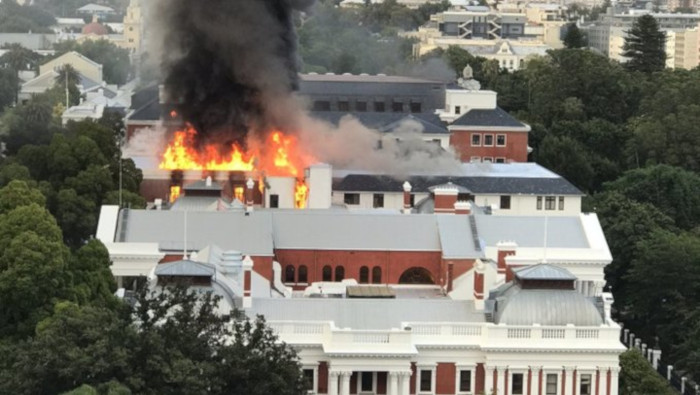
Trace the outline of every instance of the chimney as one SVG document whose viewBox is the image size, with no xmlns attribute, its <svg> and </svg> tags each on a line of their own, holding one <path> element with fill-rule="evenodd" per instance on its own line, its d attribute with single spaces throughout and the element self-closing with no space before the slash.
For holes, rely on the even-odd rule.
<svg viewBox="0 0 700 395">
<path fill-rule="evenodd" d="M 242 308 L 252 308 L 252 269 L 254 264 L 250 256 L 246 256 L 242 262 L 243 274 L 243 297 Z"/>
<path fill-rule="evenodd" d="M 245 197 L 246 203 L 245 201 L 246 207 L 246 214 L 250 214 L 253 210 L 254 197 L 254 188 L 255 184 L 252 178 L 248 178 L 246 185 Z"/>
<path fill-rule="evenodd" d="M 412 186 L 407 180 L 403 185 L 403 202 L 404 200 L 403 209 L 403 213 L 405 214 L 409 214 L 412 212 L 411 197 Z"/>
<path fill-rule="evenodd" d="M 207 176 L 205 181 L 205 185 L 208 187 L 211 187 L 212 185 L 212 178 L 211 176 Z"/>
<path fill-rule="evenodd" d="M 501 241 L 497 243 L 497 254 L 498 274 L 506 275 L 507 270 L 506 257 L 511 255 L 515 255 L 517 247 L 517 243 L 510 241 Z"/>
<path fill-rule="evenodd" d="M 448 184 L 442 185 L 434 188 L 433 192 L 434 194 L 434 213 L 455 213 L 455 204 L 457 201 L 459 191 L 456 185 L 455 185 L 450 182 Z"/>
<path fill-rule="evenodd" d="M 468 201 L 458 201 L 454 203 L 455 214 L 462 215 L 469 215 L 471 214 L 471 210 L 472 204 Z"/>
<path fill-rule="evenodd" d="M 488 296 L 485 291 L 485 265 L 480 259 L 476 259 L 474 266 L 474 271 L 473 275 L 474 281 L 473 290 L 475 309 L 478 310 L 484 310 L 484 301 Z"/>
</svg>

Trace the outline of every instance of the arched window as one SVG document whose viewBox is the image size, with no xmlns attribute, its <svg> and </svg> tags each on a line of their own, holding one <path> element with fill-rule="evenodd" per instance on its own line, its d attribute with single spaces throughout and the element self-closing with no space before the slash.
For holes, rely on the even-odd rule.
<svg viewBox="0 0 700 395">
<path fill-rule="evenodd" d="M 323 267 L 322 272 L 322 281 L 327 282 L 331 282 L 332 280 L 332 270 L 331 266 L 327 265 Z"/>
<path fill-rule="evenodd" d="M 337 266 L 335 269 L 335 281 L 338 282 L 344 280 L 344 267 L 342 266 Z"/>
<path fill-rule="evenodd" d="M 295 267 L 292 265 L 287 265 L 285 269 L 285 283 L 294 283 L 295 281 Z"/>
<path fill-rule="evenodd" d="M 360 268 L 359 275 L 359 283 L 364 284 L 369 283 L 369 269 L 367 266 L 363 266 Z"/>
<path fill-rule="evenodd" d="M 301 283 L 308 283 L 308 270 L 306 265 L 302 265 L 299 267 L 298 276 L 298 282 Z"/>
<path fill-rule="evenodd" d="M 376 284 L 380 284 L 382 281 L 382 272 L 381 267 L 377 266 L 375 266 L 372 270 L 372 283 Z"/>
</svg>

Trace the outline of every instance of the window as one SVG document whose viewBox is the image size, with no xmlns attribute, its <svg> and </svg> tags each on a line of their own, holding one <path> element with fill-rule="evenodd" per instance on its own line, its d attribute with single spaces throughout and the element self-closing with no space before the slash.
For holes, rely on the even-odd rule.
<svg viewBox="0 0 700 395">
<path fill-rule="evenodd" d="M 523 395 L 523 391 L 524 387 L 523 382 L 523 374 L 521 373 L 515 373 L 513 374 L 512 375 L 512 395 Z"/>
<path fill-rule="evenodd" d="M 480 146 L 481 144 L 481 135 L 479 134 L 472 134 L 471 139 L 471 145 L 474 146 Z"/>
<path fill-rule="evenodd" d="M 455 114 L 461 114 L 461 106 L 455 106 Z"/>
<path fill-rule="evenodd" d="M 375 266 L 372 271 L 372 283 L 376 284 L 380 284 L 381 283 L 382 273 L 381 267 L 377 266 Z"/>
<path fill-rule="evenodd" d="M 384 206 L 384 194 L 374 194 L 373 197 L 373 207 L 376 208 L 383 208 Z"/>
<path fill-rule="evenodd" d="M 330 111 L 330 101 L 318 100 L 313 102 L 313 110 L 316 111 Z"/>
<path fill-rule="evenodd" d="M 374 111 L 377 112 L 385 112 L 385 103 L 383 102 L 374 102 Z"/>
<path fill-rule="evenodd" d="M 484 137 L 484 146 L 493 146 L 494 144 L 494 136 L 491 134 L 485 134 Z"/>
<path fill-rule="evenodd" d="M 546 383 L 545 394 L 548 395 L 557 395 L 557 382 L 558 378 L 556 374 L 547 374 L 546 377 Z"/>
<path fill-rule="evenodd" d="M 538 196 L 537 198 L 537 202 L 536 209 L 538 210 L 542 210 L 542 204 L 543 200 L 542 196 Z"/>
<path fill-rule="evenodd" d="M 477 156 L 473 156 L 470 158 L 470 162 L 474 163 L 478 163 L 481 162 L 481 157 Z"/>
<path fill-rule="evenodd" d="M 344 280 L 344 267 L 340 266 L 337 266 L 335 269 L 335 281 L 338 282 Z"/>
<path fill-rule="evenodd" d="M 564 210 L 564 197 L 562 196 L 561 195 L 558 199 L 558 209 L 560 210 Z"/>
<path fill-rule="evenodd" d="M 361 372 L 361 381 L 360 390 L 364 392 L 368 391 L 366 392 L 373 391 L 373 372 Z"/>
<path fill-rule="evenodd" d="M 498 134 L 496 137 L 496 145 L 501 147 L 506 146 L 506 135 L 502 134 Z"/>
<path fill-rule="evenodd" d="M 495 158 L 495 163 L 506 163 L 506 159 L 502 157 L 499 157 Z"/>
<path fill-rule="evenodd" d="M 338 104 L 338 111 L 346 111 L 344 112 L 350 111 L 350 106 L 348 101 L 339 101 Z"/>
<path fill-rule="evenodd" d="M 312 369 L 305 369 L 303 370 L 304 376 L 304 389 L 308 391 L 313 391 L 314 377 L 314 370 Z"/>
<path fill-rule="evenodd" d="M 333 281 L 332 280 L 332 268 L 328 265 L 327 265 L 323 267 L 322 272 L 322 281 L 327 282 Z"/>
<path fill-rule="evenodd" d="M 482 162 L 487 163 L 491 163 L 493 162 L 493 158 L 491 157 L 483 157 L 482 160 Z"/>
<path fill-rule="evenodd" d="M 401 102 L 392 102 L 392 111 L 395 112 L 402 112 L 403 110 L 403 103 Z"/>
<path fill-rule="evenodd" d="M 367 102 L 363 101 L 357 101 L 355 105 L 356 111 L 359 112 L 366 112 L 367 110 Z"/>
<path fill-rule="evenodd" d="M 548 196 L 546 197 L 545 198 L 545 210 L 555 210 L 556 202 L 556 198 L 553 196 Z"/>
<path fill-rule="evenodd" d="M 459 392 L 471 392 L 471 388 L 472 374 L 471 370 L 461 370 L 459 373 Z"/>
<path fill-rule="evenodd" d="M 299 267 L 298 276 L 298 282 L 301 283 L 308 283 L 308 270 L 306 265 L 302 265 Z"/>
<path fill-rule="evenodd" d="M 270 208 L 278 208 L 279 206 L 279 195 L 275 194 L 271 194 L 270 197 Z"/>
<path fill-rule="evenodd" d="M 415 205 L 415 196 L 416 195 L 412 194 L 410 196 L 409 202 L 411 207 L 414 207 Z"/>
<path fill-rule="evenodd" d="M 511 207 L 511 196 L 509 195 L 503 195 L 501 196 L 500 197 L 500 209 L 510 209 Z"/>
<path fill-rule="evenodd" d="M 295 267 L 291 265 L 287 265 L 285 269 L 285 283 L 294 283 L 295 281 Z"/>
<path fill-rule="evenodd" d="M 350 205 L 359 205 L 360 201 L 360 197 L 359 193 L 345 193 L 344 196 L 344 203 Z"/>
<path fill-rule="evenodd" d="M 419 113 L 422 111 L 422 107 L 421 103 L 410 102 L 410 109 L 411 113 Z"/>
<path fill-rule="evenodd" d="M 592 378 L 591 374 L 582 374 L 581 376 L 579 388 L 579 394 L 582 395 L 591 395 L 592 393 Z"/>
<path fill-rule="evenodd" d="M 420 391 L 423 392 L 428 392 L 432 391 L 432 371 L 430 370 L 421 370 L 420 373 Z"/>
<path fill-rule="evenodd" d="M 359 283 L 364 284 L 370 283 L 369 282 L 369 269 L 367 266 L 363 266 L 360 268 L 359 275 Z"/>
</svg>

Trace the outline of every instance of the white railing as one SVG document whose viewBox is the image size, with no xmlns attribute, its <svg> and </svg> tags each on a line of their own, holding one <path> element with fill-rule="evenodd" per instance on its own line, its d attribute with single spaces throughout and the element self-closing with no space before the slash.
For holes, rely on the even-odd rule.
<svg viewBox="0 0 700 395">
<path fill-rule="evenodd" d="M 336 328 L 332 322 L 303 322 L 285 321 L 268 323 L 280 339 L 291 344 L 316 344 L 331 348 L 348 349 L 356 348 L 368 350 L 385 350 L 426 345 L 454 345 L 482 347 L 544 347 L 557 347 L 561 344 L 569 344 L 574 340 L 577 346 L 594 348 L 619 346 L 620 327 L 614 326 L 586 327 L 564 326 L 542 326 L 536 325 L 528 326 L 496 325 L 492 323 L 402 323 L 400 328 L 388 330 L 357 330 Z"/>
</svg>

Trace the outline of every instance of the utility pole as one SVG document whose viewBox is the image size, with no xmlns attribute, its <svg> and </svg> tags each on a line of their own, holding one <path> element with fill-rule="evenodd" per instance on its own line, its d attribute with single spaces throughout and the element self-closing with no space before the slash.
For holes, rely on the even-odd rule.
<svg viewBox="0 0 700 395">
<path fill-rule="evenodd" d="M 69 106 L 69 97 L 68 78 L 68 70 L 66 65 L 64 65 L 63 70 L 63 71 L 65 75 L 65 84 L 66 104 L 66 110 L 68 110 Z"/>
</svg>

